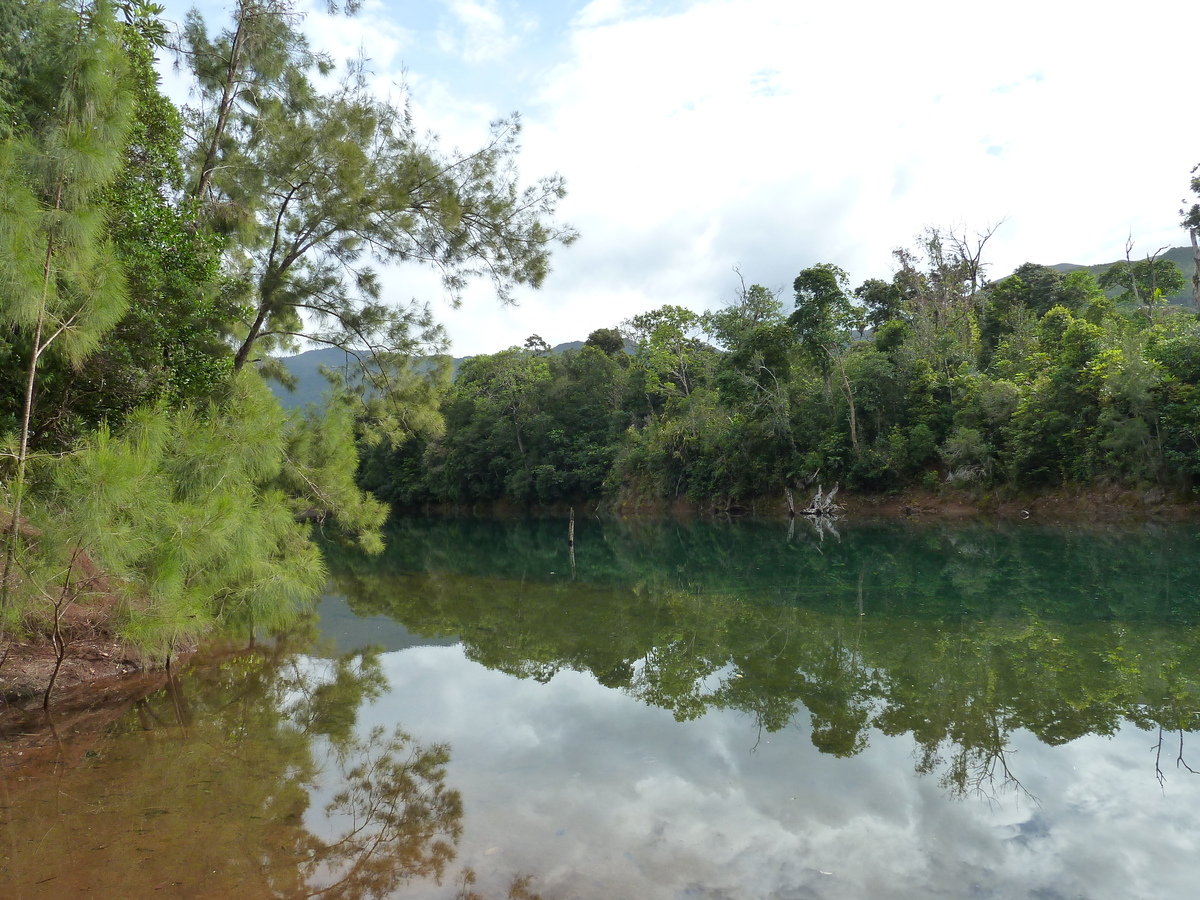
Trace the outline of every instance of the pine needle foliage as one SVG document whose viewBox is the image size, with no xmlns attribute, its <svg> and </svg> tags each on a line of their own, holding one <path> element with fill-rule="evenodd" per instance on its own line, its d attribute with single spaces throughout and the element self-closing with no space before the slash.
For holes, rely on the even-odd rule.
<svg viewBox="0 0 1200 900">
<path fill-rule="evenodd" d="M 116 324 L 126 308 L 125 284 L 121 267 L 106 233 L 104 211 L 96 197 L 120 171 L 133 98 L 124 77 L 125 69 L 111 4 L 98 0 L 70 19 L 50 4 L 36 4 L 33 12 L 46 14 L 36 33 L 57 32 L 63 47 L 62 68 L 49 68 L 35 60 L 17 60 L 30 85 L 56 99 L 37 113 L 12 107 L 7 132 L 0 144 L 0 320 L 27 340 L 26 381 L 10 496 L 11 520 L 6 536 L 0 606 L 7 606 L 14 573 L 11 569 L 18 549 L 36 377 L 40 358 L 52 349 L 74 365 L 96 349 L 103 334 Z"/>
<path fill-rule="evenodd" d="M 415 129 L 408 103 L 379 98 L 372 93 L 364 61 L 348 66 L 337 89 L 322 92 L 319 81 L 334 71 L 331 60 L 311 50 L 299 29 L 300 14 L 290 0 L 237 0 L 229 27 L 211 33 L 198 12 L 189 16 L 179 50 L 195 77 L 199 104 L 187 117 L 195 151 L 190 163 L 194 196 L 204 203 L 213 225 L 228 236 L 224 263 L 228 288 L 246 302 L 235 332 L 240 343 L 234 365 L 238 369 L 300 336 L 351 349 L 377 344 L 401 350 L 425 308 L 416 303 L 406 309 L 383 297 L 377 265 L 413 261 L 437 270 L 450 297 L 457 301 L 470 281 L 489 281 L 501 301 L 510 302 L 517 285 L 540 286 L 548 273 L 551 248 L 575 240 L 574 228 L 554 222 L 558 203 L 566 193 L 562 177 L 551 176 L 522 187 L 516 169 L 521 124 L 517 116 L 495 122 L 484 145 L 472 153 L 447 152 Z"/>
<path fill-rule="evenodd" d="M 242 633 L 288 627 L 307 609 L 325 582 L 324 564 L 306 528 L 293 514 L 294 503 L 277 485 L 285 466 L 285 420 L 277 403 L 259 377 L 248 372 L 231 381 L 219 403 L 172 412 L 162 406 L 138 411 L 120 435 L 102 426 L 78 451 L 47 465 L 29 515 L 39 531 L 40 579 L 27 579 L 25 604 L 36 604 L 38 595 L 64 589 L 63 567 L 55 558 L 85 547 L 93 565 L 104 573 L 121 600 L 120 623 L 123 637 L 155 659 L 169 657 L 172 650 L 218 628 Z"/>
<path fill-rule="evenodd" d="M 388 516 L 388 507 L 358 488 L 355 479 L 358 463 L 354 413 L 346 402 L 332 402 L 323 410 L 310 409 L 293 417 L 286 432 L 287 450 L 278 483 L 289 496 L 292 510 L 299 517 L 323 523 L 328 519 L 336 519 L 338 534 L 368 553 L 382 552 L 383 545 L 379 530 Z"/>
</svg>

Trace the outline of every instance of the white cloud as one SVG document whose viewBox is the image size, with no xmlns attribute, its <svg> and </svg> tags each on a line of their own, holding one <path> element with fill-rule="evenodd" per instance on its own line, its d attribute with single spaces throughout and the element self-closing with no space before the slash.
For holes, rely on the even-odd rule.
<svg viewBox="0 0 1200 900">
<path fill-rule="evenodd" d="M 401 23 L 381 0 L 368 0 L 355 16 L 331 15 L 322 0 L 300 0 L 296 6 L 304 15 L 302 27 L 311 45 L 315 48 L 328 52 L 336 65 L 340 67 L 347 61 L 365 57 L 371 70 L 387 78 L 393 77 L 403 69 L 404 53 L 410 49 L 416 36 Z"/>
<path fill-rule="evenodd" d="M 520 43 L 519 36 L 511 33 L 497 7 L 495 0 L 444 0 L 454 20 L 454 28 L 442 28 L 438 34 L 439 43 L 446 52 L 458 56 L 468 63 L 475 64 L 503 59 L 511 53 Z"/>
<path fill-rule="evenodd" d="M 571 23 L 574 27 L 588 28 L 610 23 L 628 14 L 628 7 L 624 0 L 594 0 L 582 9 Z"/>
<path fill-rule="evenodd" d="M 609 292 L 613 321 L 640 309 L 629 288 L 641 283 L 641 308 L 672 302 L 708 305 L 728 291 L 730 266 L 739 262 L 749 279 L 775 286 L 816 261 L 838 262 L 857 280 L 890 274 L 890 249 L 910 242 L 927 225 L 951 224 L 981 229 L 1007 218 L 989 246 L 994 273 L 1003 274 L 1025 260 L 1097 262 L 1118 256 L 1129 230 L 1148 248 L 1183 240 L 1174 214 L 1200 139 L 1200 127 L 1184 112 L 1185 55 L 1151 52 L 1163 42 L 1162 16 L 1186 11 L 1176 3 L 1115 29 L 1102 17 L 1081 17 L 1070 7 L 1020 2 L 1003 10 L 950 3 L 823 5 L 744 0 L 711 0 L 674 13 L 617 20 L 619 3 L 592 3 L 573 22 L 568 53 L 536 94 L 523 167 L 528 171 L 563 170 L 571 192 L 563 210 L 584 234 L 579 246 L 560 254 L 545 297 L 527 300 L 548 323 L 566 318 L 554 309 L 594 310 L 596 293 Z M 554 340 L 586 335 L 582 329 L 544 337 Z M 1146 49 L 1129 64 L 1131 47 Z"/>
<path fill-rule="evenodd" d="M 538 332 L 552 343 L 584 338 L 589 331 L 669 301 L 698 308 L 718 304 L 737 284 L 730 267 L 739 263 L 748 281 L 787 286 L 801 268 L 819 261 L 840 263 L 856 281 L 891 274 L 891 249 L 910 243 L 928 224 L 982 227 L 1007 219 L 987 248 L 996 276 L 1026 261 L 1099 263 L 1120 256 L 1131 232 L 1138 252 L 1185 241 L 1176 216 L 1192 165 L 1200 161 L 1200 121 L 1189 113 L 1190 56 L 1173 48 L 1172 27 L 1192 14 L 1182 0 L 1153 1 L 1115 27 L 1111 17 L 1082 14 L 1076 5 L 1017 0 L 1001 8 L 939 0 L 829 4 L 775 0 L 703 0 L 694 3 L 594 0 L 560 25 L 537 3 L 488 0 L 424 0 L 404 15 L 378 1 L 355 19 L 322 19 L 308 31 L 343 56 L 365 43 L 383 90 L 397 83 L 400 61 L 417 56 L 409 75 L 416 122 L 464 150 L 484 142 L 487 122 L 517 105 L 527 123 L 520 167 L 527 180 L 559 170 L 567 177 L 569 195 L 561 211 L 582 233 L 578 245 L 557 252 L 543 292 L 519 292 L 521 308 L 503 310 L 483 287 L 470 291 L 463 311 L 445 313 L 459 353 L 491 352 Z M 402 267 L 393 278 L 396 285 L 424 284 L 423 278 Z"/>
</svg>

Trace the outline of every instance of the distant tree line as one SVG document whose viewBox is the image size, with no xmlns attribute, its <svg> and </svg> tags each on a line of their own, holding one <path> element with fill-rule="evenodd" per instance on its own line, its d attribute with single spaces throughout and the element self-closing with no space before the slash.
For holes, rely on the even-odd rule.
<svg viewBox="0 0 1200 900">
<path fill-rule="evenodd" d="M 437 398 L 437 415 L 402 441 L 381 441 L 363 449 L 360 483 L 388 502 L 407 505 L 504 501 L 525 504 L 604 499 L 622 503 L 686 499 L 724 510 L 816 481 L 868 492 L 946 485 L 982 490 L 1112 484 L 1191 489 L 1200 473 L 1200 328 L 1195 311 L 1163 301 L 1184 288 L 1184 277 L 1172 262 L 1154 257 L 1117 263 L 1097 279 L 1083 269 L 1066 274 L 1032 262 L 997 280 L 988 279 L 983 254 L 989 235 L 931 228 L 913 248 L 895 251 L 896 274 L 851 288 L 847 273 L 833 264 L 818 264 L 800 271 L 788 297 L 744 281 L 733 304 L 702 314 L 670 304 L 591 334 L 583 348 L 553 355 L 536 335 L 524 346 L 469 359 Z"/>
</svg>

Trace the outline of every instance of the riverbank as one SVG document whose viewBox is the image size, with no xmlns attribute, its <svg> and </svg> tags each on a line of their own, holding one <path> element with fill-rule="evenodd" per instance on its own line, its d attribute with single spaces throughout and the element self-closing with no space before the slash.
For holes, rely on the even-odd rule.
<svg viewBox="0 0 1200 900">
<path fill-rule="evenodd" d="M 45 684 L 36 681 L 44 663 L 35 654 L 27 666 L 17 665 L 8 675 L 40 691 L 25 690 L 0 702 L 0 775 L 7 769 L 18 768 L 27 773 L 45 771 L 77 763 L 92 755 L 97 739 L 139 703 L 164 688 L 172 693 L 172 704 L 185 722 L 187 714 L 188 699 L 177 695 L 181 673 L 221 665 L 228 660 L 258 653 L 254 645 L 214 640 L 202 650 L 174 656 L 169 665 L 144 664 L 128 658 L 119 661 L 110 650 L 121 644 L 98 641 L 79 647 L 80 656 L 63 665 L 48 710 L 42 704 Z M 144 723 L 148 730 L 156 727 L 152 717 Z"/>
<path fill-rule="evenodd" d="M 1088 487 L 1059 489 L 1040 492 L 970 491 L 946 488 L 909 490 L 886 493 L 857 493 L 841 490 L 836 497 L 843 518 L 934 519 L 994 518 L 1004 520 L 1031 520 L 1053 525 L 1127 523 L 1153 519 L 1177 521 L 1200 517 L 1200 496 L 1170 492 L 1161 488 Z M 625 494 L 612 501 L 586 501 L 576 504 L 561 503 L 526 506 L 507 500 L 461 504 L 436 504 L 395 508 L 395 514 L 470 515 L 504 518 L 526 516 L 566 518 L 572 511 L 576 517 L 613 516 L 620 518 L 657 517 L 699 518 L 718 517 L 787 518 L 788 510 L 785 496 L 761 497 L 747 500 L 698 502 L 685 497 L 668 500 Z M 799 493 L 793 497 L 798 508 L 807 505 L 812 495 Z"/>
<path fill-rule="evenodd" d="M 114 679 L 140 671 L 145 668 L 91 611 L 82 613 L 87 617 L 88 636 L 84 637 L 71 625 L 65 626 L 69 636 L 61 664 L 53 638 L 47 634 L 35 634 L 25 638 L 0 640 L 0 712 L 6 707 L 24 709 L 34 705 L 40 706 L 57 664 L 58 669 L 53 700 L 60 694 L 82 684 Z"/>
<path fill-rule="evenodd" d="M 909 491 L 893 495 L 852 494 L 838 497 L 846 515 L 852 517 L 870 516 L 896 518 L 992 518 L 1010 520 L 1034 521 L 1049 525 L 1118 524 L 1149 520 L 1180 521 L 1200 516 L 1200 500 L 1194 496 L 1174 494 L 1160 488 L 1135 489 L 1110 487 L 1091 487 L 1083 489 L 1062 489 L 1037 493 L 971 493 L 963 491 Z"/>
<path fill-rule="evenodd" d="M 164 672 L 163 666 L 152 662 L 122 639 L 117 632 L 115 618 L 118 606 L 117 598 L 108 592 L 93 592 L 84 600 L 71 602 L 59 613 L 57 641 L 50 623 L 44 622 L 33 626 L 30 632 L 19 637 L 9 634 L 0 638 L 0 731 L 7 720 L 44 707 L 48 689 L 53 685 L 49 706 L 57 712 L 73 703 L 87 705 L 87 692 L 101 696 L 133 676 Z M 173 661 L 189 655 L 193 648 L 185 648 Z"/>
</svg>

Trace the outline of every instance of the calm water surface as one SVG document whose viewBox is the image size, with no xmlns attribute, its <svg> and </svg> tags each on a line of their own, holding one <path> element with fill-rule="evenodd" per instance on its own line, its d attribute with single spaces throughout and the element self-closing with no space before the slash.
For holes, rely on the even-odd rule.
<svg viewBox="0 0 1200 900">
<path fill-rule="evenodd" d="M 329 548 L 331 583 L 311 631 L 194 667 L 96 734 L 50 746 L 32 763 L 5 767 L 0 797 L 0 897 L 203 897 L 883 898 L 938 897 L 1122 898 L 1192 895 L 1200 875 L 1200 761 L 1200 542 L 1191 526 L 1071 532 L 1037 527 L 839 525 L 840 534 L 775 523 L 577 523 L 574 560 L 566 550 L 566 522 L 442 520 L 397 522 L 385 556 L 365 559 Z"/>
</svg>

